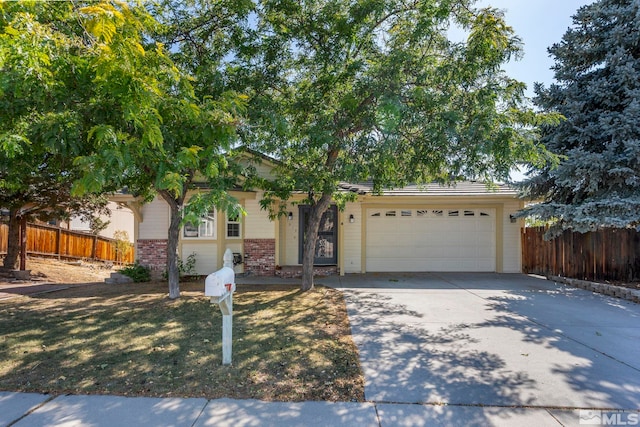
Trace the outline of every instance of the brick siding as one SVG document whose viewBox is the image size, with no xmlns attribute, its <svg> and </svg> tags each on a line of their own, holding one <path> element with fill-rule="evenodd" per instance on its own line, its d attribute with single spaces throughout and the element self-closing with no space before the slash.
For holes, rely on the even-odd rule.
<svg viewBox="0 0 640 427">
<path fill-rule="evenodd" d="M 167 249 L 168 239 L 139 239 L 137 242 L 137 259 L 140 264 L 151 269 L 151 274 L 154 279 L 160 278 L 166 270 L 167 260 Z"/>
<path fill-rule="evenodd" d="M 244 239 L 244 251 L 245 255 L 244 264 L 245 273 L 250 275 L 267 276 L 273 276 L 275 273 L 275 239 Z"/>
</svg>

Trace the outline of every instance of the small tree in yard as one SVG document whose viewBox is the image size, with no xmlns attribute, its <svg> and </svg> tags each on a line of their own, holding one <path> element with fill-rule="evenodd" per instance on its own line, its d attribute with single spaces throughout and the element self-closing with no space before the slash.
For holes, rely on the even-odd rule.
<svg viewBox="0 0 640 427">
<path fill-rule="evenodd" d="M 127 232 L 123 230 L 115 230 L 113 237 L 115 241 L 116 260 L 119 264 L 123 262 L 123 258 L 127 256 L 127 255 L 131 249 L 131 245 L 129 236 Z"/>
<path fill-rule="evenodd" d="M 604 227 L 640 227 L 640 3 L 635 0 L 599 0 L 590 5 L 581 7 L 573 17 L 573 26 L 566 31 L 561 42 L 553 45 L 548 51 L 556 58 L 554 68 L 556 83 L 547 88 L 539 84 L 536 88 L 536 104 L 546 111 L 562 113 L 567 119 L 556 126 L 545 127 L 542 141 L 550 151 L 563 157 L 559 167 L 549 164 L 533 171 L 530 178 L 523 183 L 523 195 L 531 199 L 543 201 L 526 209 L 521 213 L 552 223 L 547 236 L 556 236 L 566 229 L 584 232 Z"/>
<path fill-rule="evenodd" d="M 235 183 L 235 169 L 228 162 L 225 153 L 230 149 L 244 104 L 243 98 L 231 92 L 218 93 L 216 97 L 201 98 L 195 94 L 189 76 L 176 67 L 161 43 L 148 43 L 163 27 L 140 7 L 129 7 L 107 3 L 85 8 L 87 29 L 95 39 L 94 47 L 96 76 L 95 115 L 98 123 L 89 132 L 89 139 L 95 147 L 93 154 L 79 158 L 76 162 L 87 173 L 75 186 L 79 194 L 89 191 L 98 191 L 109 185 L 127 186 L 130 192 L 148 200 L 158 194 L 169 206 L 171 215 L 168 233 L 167 262 L 169 298 L 174 299 L 180 296 L 179 285 L 178 247 L 180 226 L 183 221 L 199 222 L 199 215 L 209 210 L 212 206 L 237 212 L 239 208 L 225 191 Z M 208 190 L 197 194 L 189 200 L 189 212 L 184 213 L 187 191 L 196 188 L 196 182 L 207 185 Z"/>
<path fill-rule="evenodd" d="M 249 115 L 256 125 L 243 136 L 262 152 L 272 154 L 280 161 L 275 182 L 264 183 L 266 190 L 263 206 L 276 214 L 277 208 L 297 190 L 307 194 L 303 202 L 311 207 L 304 240 L 302 290 L 313 288 L 313 263 L 319 226 L 323 214 L 332 203 L 342 204 L 355 196 L 338 192 L 340 181 L 355 182 L 372 179 L 377 192 L 390 186 L 436 181 L 447 183 L 466 178 L 493 180 L 507 177 L 512 166 L 520 161 L 539 162 L 547 156 L 536 143 L 536 125 L 556 117 L 537 115 L 525 107 L 523 95 L 524 85 L 505 76 L 500 67 L 506 61 L 520 53 L 520 41 L 495 9 L 475 10 L 469 0 L 421 0 L 409 2 L 390 0 L 348 1 L 344 0 L 274 1 L 258 1 L 256 35 L 235 57 L 235 81 L 240 89 L 250 94 Z M 450 25 L 459 25 L 470 33 L 465 42 L 454 42 L 447 39 Z"/>
</svg>

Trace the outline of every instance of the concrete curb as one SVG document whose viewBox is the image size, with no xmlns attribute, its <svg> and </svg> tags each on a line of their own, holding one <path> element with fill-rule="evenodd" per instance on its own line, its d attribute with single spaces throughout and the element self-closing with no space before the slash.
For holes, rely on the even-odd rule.
<svg viewBox="0 0 640 427">
<path fill-rule="evenodd" d="M 566 284 L 571 286 L 606 295 L 630 301 L 636 303 L 640 303 L 640 290 L 636 290 L 619 286 L 570 278 L 558 276 L 550 275 L 546 278 L 553 281 Z"/>
</svg>

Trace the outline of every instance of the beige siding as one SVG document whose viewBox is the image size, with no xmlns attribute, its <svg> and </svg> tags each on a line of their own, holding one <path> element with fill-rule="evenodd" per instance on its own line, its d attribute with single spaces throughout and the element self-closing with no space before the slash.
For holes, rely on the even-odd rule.
<svg viewBox="0 0 640 427">
<path fill-rule="evenodd" d="M 217 245 L 215 241 L 207 241 L 201 242 L 192 241 L 188 242 L 182 243 L 181 250 L 181 258 L 185 261 L 190 254 L 196 252 L 196 273 L 200 275 L 207 275 L 212 273 L 219 269 L 222 265 L 222 260 L 218 261 Z"/>
<path fill-rule="evenodd" d="M 275 223 L 269 219 L 268 212 L 264 210 L 261 210 L 259 202 L 263 194 L 257 194 L 256 199 L 248 199 L 244 201 L 244 206 L 247 213 L 243 220 L 245 229 L 244 232 L 244 237 L 247 239 L 271 239 L 275 238 L 276 228 Z"/>
<path fill-rule="evenodd" d="M 126 207 L 122 207 L 110 201 L 108 206 L 111 212 L 111 217 L 107 219 L 110 221 L 109 225 L 103 232 L 99 233 L 104 236 L 112 238 L 115 232 L 121 230 L 127 232 L 130 241 L 134 241 L 134 216 L 132 211 Z"/>
<path fill-rule="evenodd" d="M 258 176 L 264 179 L 273 179 L 275 178 L 273 172 L 273 167 L 264 162 L 262 162 L 258 164 L 254 164 L 255 169 L 256 167 L 256 172 Z"/>
<path fill-rule="evenodd" d="M 107 207 L 111 213 L 111 215 L 100 215 L 100 219 L 110 222 L 107 227 L 99 232 L 99 235 L 108 238 L 113 238 L 116 231 L 126 231 L 129 237 L 130 242 L 134 242 L 134 217 L 133 213 L 130 209 L 121 206 L 114 202 L 108 202 Z M 71 230 L 90 232 L 91 230 L 89 222 L 82 221 L 79 217 L 73 217 L 68 225 Z M 61 222 L 61 226 L 66 223 Z"/>
<path fill-rule="evenodd" d="M 522 221 L 518 219 L 515 223 L 511 223 L 510 216 L 520 209 L 521 202 L 517 200 L 510 202 L 505 202 L 503 212 L 503 273 L 517 273 L 521 272 L 521 233 Z"/>
<path fill-rule="evenodd" d="M 145 204 L 142 208 L 143 221 L 139 225 L 139 239 L 167 239 L 170 220 L 170 211 L 169 207 L 165 201 L 158 197 L 156 197 L 151 203 Z"/>
<path fill-rule="evenodd" d="M 244 167 L 251 167 L 255 169 L 257 176 L 264 179 L 268 179 L 273 180 L 275 177 L 273 173 L 273 165 L 269 162 L 263 159 L 256 160 L 255 158 L 248 158 L 245 156 L 237 161 Z"/>
<path fill-rule="evenodd" d="M 342 252 L 344 259 L 344 273 L 360 273 L 362 270 L 361 262 L 362 220 L 363 222 L 361 205 L 358 203 L 348 203 L 343 214 L 344 219 L 342 224 L 343 230 L 343 247 L 338 249 Z M 350 224 L 349 219 L 350 215 L 354 215 L 354 222 Z"/>
<path fill-rule="evenodd" d="M 284 265 L 294 265 L 299 264 L 298 254 L 299 250 L 298 249 L 299 241 L 298 237 L 299 231 L 299 212 L 297 206 L 289 206 L 288 211 L 293 213 L 293 217 L 290 221 L 286 216 L 284 228 L 284 234 L 286 235 L 285 246 L 285 256 Z"/>
</svg>

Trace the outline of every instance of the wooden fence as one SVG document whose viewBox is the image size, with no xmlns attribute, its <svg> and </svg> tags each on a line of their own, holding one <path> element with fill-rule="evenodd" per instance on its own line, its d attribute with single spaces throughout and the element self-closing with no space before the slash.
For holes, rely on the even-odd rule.
<svg viewBox="0 0 640 427">
<path fill-rule="evenodd" d="M 27 255 L 51 256 L 66 259 L 84 259 L 108 261 L 127 263 L 134 263 L 134 252 L 132 244 L 126 253 L 121 256 L 116 253 L 116 240 L 76 231 L 66 230 L 53 226 L 38 224 L 27 224 Z M 0 254 L 6 254 L 8 241 L 8 228 L 7 224 L 0 224 Z"/>
<path fill-rule="evenodd" d="M 583 280 L 606 281 L 631 281 L 640 279 L 640 233 L 632 229 L 608 229 L 584 234 L 566 231 L 560 236 L 552 240 L 545 241 L 543 237 L 546 230 L 543 226 L 533 228 L 525 228 L 523 232 L 522 249 L 523 272 L 544 275 L 555 275 Z"/>
</svg>

